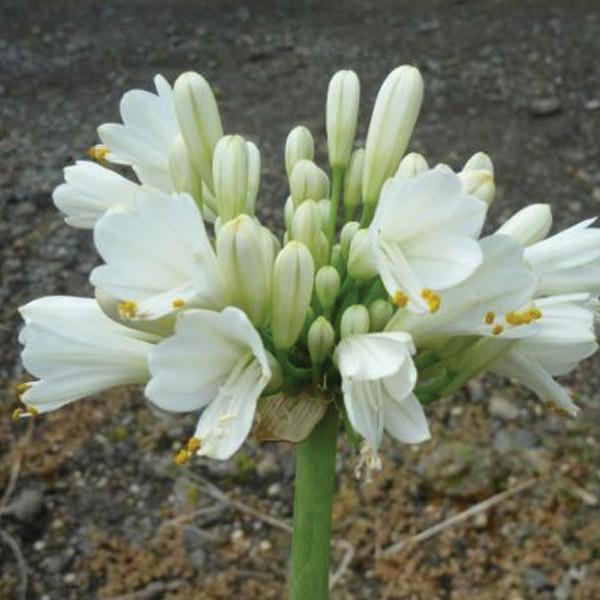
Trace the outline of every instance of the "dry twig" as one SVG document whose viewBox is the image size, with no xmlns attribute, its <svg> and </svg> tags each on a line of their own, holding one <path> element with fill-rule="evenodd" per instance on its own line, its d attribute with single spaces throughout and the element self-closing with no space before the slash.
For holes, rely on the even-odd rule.
<svg viewBox="0 0 600 600">
<path fill-rule="evenodd" d="M 384 558 L 399 552 L 410 545 L 424 541 L 451 527 L 487 510 L 493 506 L 520 492 L 533 486 L 539 479 L 533 478 L 508 489 L 472 506 L 465 510 L 415 535 L 411 536 L 384 549 L 377 558 Z"/>
<path fill-rule="evenodd" d="M 140 590 L 110 598 L 109 600 L 143 600 L 147 598 L 151 598 L 159 594 L 180 589 L 186 585 L 186 582 L 182 580 L 177 580 L 169 582 L 153 582 L 146 587 Z"/>
<path fill-rule="evenodd" d="M 0 528 L 0 537 L 10 548 L 15 558 L 19 574 L 20 580 L 18 600 L 25 600 L 27 596 L 28 582 L 28 572 L 27 565 L 25 561 L 18 542 L 14 537 L 4 530 Z"/>
</svg>

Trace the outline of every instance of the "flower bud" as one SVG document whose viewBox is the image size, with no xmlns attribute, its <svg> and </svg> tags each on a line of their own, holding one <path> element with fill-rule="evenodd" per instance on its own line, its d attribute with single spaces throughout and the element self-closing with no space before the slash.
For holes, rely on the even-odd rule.
<svg viewBox="0 0 600 600">
<path fill-rule="evenodd" d="M 270 394 L 275 392 L 279 390 L 283 384 L 283 374 L 281 366 L 277 360 L 270 352 L 266 351 L 267 358 L 272 375 L 270 380 L 267 386 L 264 391 L 265 394 Z"/>
<path fill-rule="evenodd" d="M 372 253 L 370 236 L 369 235 L 369 230 L 365 229 L 359 229 L 352 238 L 347 264 L 348 272 L 351 277 L 359 281 L 370 279 L 375 276 L 377 272 Z"/>
<path fill-rule="evenodd" d="M 376 205 L 383 182 L 394 174 L 404 153 L 413 130 L 420 110 L 423 94 L 423 81 L 418 69 L 406 65 L 397 68 L 388 75 L 378 93 L 371 119 L 366 140 L 362 195 L 364 205 Z"/>
<path fill-rule="evenodd" d="M 493 172 L 486 170 L 464 170 L 457 175 L 461 181 L 464 192 L 468 194 L 476 197 L 483 201 L 490 207 L 495 197 L 495 185 Z"/>
<path fill-rule="evenodd" d="M 320 316 L 310 326 L 307 337 L 308 348 L 312 364 L 317 365 L 322 364 L 331 352 L 335 343 L 335 333 L 332 325 L 325 317 Z"/>
<path fill-rule="evenodd" d="M 198 203 L 202 198 L 202 182 L 198 172 L 194 170 L 185 141 L 181 135 L 177 135 L 171 143 L 169 149 L 169 170 L 173 185 L 174 191 L 181 193 L 189 193 Z"/>
<path fill-rule="evenodd" d="M 404 180 L 408 180 L 413 178 L 419 174 L 428 170 L 429 170 L 429 166 L 425 158 L 421 154 L 414 152 L 408 154 L 402 159 L 396 172 L 395 177 Z"/>
<path fill-rule="evenodd" d="M 315 290 L 321 306 L 324 310 L 328 310 L 333 307 L 339 291 L 341 282 L 338 271 L 330 264 L 319 269 L 315 278 Z"/>
<path fill-rule="evenodd" d="M 244 139 L 237 135 L 229 135 L 220 139 L 214 151 L 213 172 L 214 188 L 219 215 L 224 223 L 245 212 L 247 203 L 247 190 L 249 174 L 248 148 Z"/>
<path fill-rule="evenodd" d="M 216 244 L 217 258 L 230 303 L 242 309 L 248 316 L 254 325 L 258 327 L 267 322 L 269 314 L 274 253 L 274 248 L 271 233 L 247 215 L 239 215 L 234 219 L 222 225 L 217 233 Z"/>
<path fill-rule="evenodd" d="M 309 160 L 304 159 L 297 162 L 290 178 L 290 190 L 292 199 L 295 207 L 298 207 L 304 200 L 311 199 L 316 201 L 329 197 L 329 179 L 326 173 L 313 162 Z"/>
<path fill-rule="evenodd" d="M 493 164 L 490 158 L 486 153 L 482 152 L 477 152 L 466 162 L 463 168 L 463 171 L 479 170 L 488 171 L 494 174 L 494 169 Z"/>
<path fill-rule="evenodd" d="M 315 255 L 315 268 L 318 269 L 328 263 L 329 256 L 330 252 L 330 243 L 325 233 L 320 230 L 316 254 Z"/>
<path fill-rule="evenodd" d="M 218 140 L 223 136 L 223 132 L 215 97 L 209 85 L 201 75 L 193 72 L 186 72 L 179 76 L 174 85 L 173 96 L 177 120 L 187 146 L 192 163 L 208 186 L 212 190 L 213 186 L 212 175 L 212 160 L 214 149 Z"/>
<path fill-rule="evenodd" d="M 335 244 L 331 249 L 331 253 L 330 264 L 340 273 L 344 272 L 345 268 L 344 260 L 341 251 L 340 244 Z"/>
<path fill-rule="evenodd" d="M 377 299 L 370 304 L 369 307 L 370 324 L 371 330 L 375 332 L 384 330 L 385 327 L 388 323 L 393 315 L 394 310 L 391 304 L 387 301 L 383 299 Z"/>
<path fill-rule="evenodd" d="M 552 215 L 550 205 L 546 204 L 531 204 L 520 210 L 504 223 L 495 233 L 512 237 L 524 246 L 528 246 L 537 242 L 547 237 L 552 225 Z"/>
<path fill-rule="evenodd" d="M 277 257 L 273 272 L 272 317 L 271 325 L 275 347 L 283 350 L 291 348 L 297 340 L 305 321 L 310 304 L 313 289 L 314 273 L 314 265 L 312 257 L 308 249 L 300 242 L 291 240 L 281 251 Z"/>
<path fill-rule="evenodd" d="M 351 156 L 349 166 L 345 173 L 344 182 L 344 191 L 343 198 L 345 209 L 346 220 L 353 218 L 355 211 L 361 200 L 362 192 L 362 184 L 364 165 L 365 151 L 362 147 L 354 151 Z"/>
<path fill-rule="evenodd" d="M 342 316 L 340 328 L 342 338 L 351 335 L 368 333 L 370 324 L 368 310 L 362 305 L 355 304 L 349 307 L 345 310 Z"/>
<path fill-rule="evenodd" d="M 340 235 L 340 240 L 341 252 L 344 260 L 347 260 L 349 254 L 351 242 L 353 238 L 356 233 L 360 228 L 360 224 L 356 221 L 352 221 L 345 224 L 342 228 Z"/>
<path fill-rule="evenodd" d="M 288 178 L 291 178 L 296 163 L 304 159 L 312 161 L 314 157 L 314 140 L 309 130 L 303 126 L 298 126 L 290 131 L 287 138 L 285 148 L 285 165 Z"/>
<path fill-rule="evenodd" d="M 256 207 L 256 201 L 260 185 L 261 163 L 260 153 L 257 147 L 253 142 L 246 141 L 248 165 L 248 176 L 246 190 L 246 213 L 254 216 Z"/>
<path fill-rule="evenodd" d="M 311 252 L 314 258 L 317 254 L 319 250 L 319 235 L 321 232 L 321 213 L 317 203 L 311 199 L 305 201 L 295 210 L 290 231 L 291 239 L 302 242 Z"/>
<path fill-rule="evenodd" d="M 321 228 L 323 232 L 326 232 L 329 219 L 329 215 L 331 203 L 331 200 L 327 199 L 323 199 L 318 201 L 318 205 L 320 213 L 321 221 Z"/>
<path fill-rule="evenodd" d="M 284 205 L 284 220 L 286 230 L 291 230 L 294 213 L 294 205 L 291 196 L 288 196 Z"/>
<path fill-rule="evenodd" d="M 345 70 L 338 72 L 332 77 L 328 89 L 326 108 L 326 121 L 329 161 L 332 168 L 346 168 L 349 161 L 356 129 L 360 96 L 360 85 L 358 77 L 353 71 Z"/>
</svg>

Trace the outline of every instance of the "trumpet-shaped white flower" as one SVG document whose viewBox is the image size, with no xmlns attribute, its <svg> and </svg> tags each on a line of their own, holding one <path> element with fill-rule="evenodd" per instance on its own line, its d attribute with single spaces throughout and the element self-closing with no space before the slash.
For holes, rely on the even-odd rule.
<svg viewBox="0 0 600 600">
<path fill-rule="evenodd" d="M 501 375 L 514 378 L 540 396 L 550 407 L 574 416 L 579 410 L 566 391 L 553 377 L 566 374 L 576 367 L 579 362 L 592 355 L 598 348 L 594 331 L 594 313 L 590 305 L 590 296 L 586 294 L 571 294 L 540 299 L 535 302 L 543 315 L 539 322 L 539 330 L 536 335 L 517 341 L 510 350 L 492 365 L 490 370 Z"/>
<path fill-rule="evenodd" d="M 89 229 L 93 228 L 97 220 L 104 215 L 109 208 L 120 205 L 129 208 L 134 208 L 136 195 L 141 186 L 108 169 L 90 161 L 77 161 L 75 165 L 66 167 L 64 171 L 66 182 L 58 186 L 53 193 L 54 204 L 65 214 L 65 222 L 73 227 Z"/>
<path fill-rule="evenodd" d="M 348 336 L 342 339 L 335 351 L 334 358 L 342 377 L 342 388 L 346 410 L 353 428 L 364 437 L 369 449 L 371 468 L 379 468 L 377 453 L 384 430 L 399 441 L 407 443 L 419 443 L 429 439 L 430 435 L 426 418 L 420 403 L 412 393 L 417 379 L 417 371 L 411 359 L 415 349 L 410 335 L 402 332 L 392 332 Z"/>
<path fill-rule="evenodd" d="M 205 310 L 191 310 L 181 313 L 177 321 L 175 334 L 157 345 L 150 358 L 151 379 L 146 388 L 147 397 L 162 409 L 179 412 L 204 409 L 198 423 L 194 437 L 187 446 L 199 455 L 226 460 L 240 447 L 250 431 L 258 399 L 268 384 L 272 375 L 267 354 L 258 333 L 243 312 L 237 308 L 227 307 L 221 313 Z"/>
<path fill-rule="evenodd" d="M 149 188 L 140 190 L 135 210 L 113 209 L 97 222 L 94 232 L 95 245 L 106 264 L 95 268 L 90 278 L 93 285 L 122 300 L 121 313 L 130 318 L 156 319 L 184 307 L 221 308 L 227 304 L 215 254 L 208 239 L 200 213 L 193 200 L 187 195 L 168 195 Z"/>
<path fill-rule="evenodd" d="M 531 327 L 521 326 L 536 322 L 536 318 L 523 318 L 517 326 L 505 320 L 517 323 L 516 312 L 531 300 L 538 280 L 524 262 L 522 247 L 514 240 L 504 235 L 493 235 L 479 241 L 483 259 L 481 264 L 471 276 L 460 284 L 443 292 L 439 310 L 429 315 L 416 314 L 402 309 L 398 310 L 387 327 L 388 330 L 400 330 L 409 332 L 417 344 L 430 342 L 438 338 L 463 335 L 498 336 L 513 338 L 532 334 Z M 538 313 L 534 311 L 532 315 L 536 317 Z"/>
<path fill-rule="evenodd" d="M 538 242 L 526 248 L 525 257 L 531 267 L 539 278 L 537 295 L 551 295 L 587 292 L 596 294 L 600 292 L 600 229 L 590 227 L 596 219 L 588 219 L 577 224 L 544 240 Z"/>
<path fill-rule="evenodd" d="M 23 365 L 38 381 L 22 384 L 18 389 L 20 399 L 28 408 L 23 414 L 51 411 L 84 397 L 118 385 L 147 382 L 149 375 L 147 359 L 153 345 L 159 338 L 153 335 L 133 330 L 114 322 L 105 315 L 93 299 L 62 296 L 51 296 L 35 300 L 18 309 L 26 324 L 19 336 L 19 341 L 25 346 L 22 355 Z"/>
<path fill-rule="evenodd" d="M 111 123 L 101 125 L 98 129 L 99 136 L 107 150 L 105 158 L 111 162 L 131 166 L 142 183 L 147 184 L 167 192 L 175 190 L 169 168 L 169 151 L 172 141 L 181 133 L 175 114 L 172 88 L 163 76 L 158 75 L 154 78 L 157 94 L 142 90 L 131 90 L 124 94 L 120 104 L 120 110 L 123 124 Z"/>
<path fill-rule="evenodd" d="M 399 306 L 406 306 L 414 312 L 435 312 L 439 307 L 438 291 L 457 285 L 469 277 L 482 262 L 482 254 L 476 239 L 480 233 L 486 210 L 485 203 L 464 193 L 458 177 L 441 169 L 434 169 L 407 180 L 391 179 L 385 184 L 375 216 L 370 228 L 373 259 L 385 288 Z"/>
</svg>

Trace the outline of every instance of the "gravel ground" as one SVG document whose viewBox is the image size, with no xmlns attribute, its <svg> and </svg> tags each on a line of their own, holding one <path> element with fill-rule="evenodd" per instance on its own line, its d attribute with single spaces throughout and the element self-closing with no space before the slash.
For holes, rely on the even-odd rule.
<svg viewBox="0 0 600 600">
<path fill-rule="evenodd" d="M 409 62 L 422 68 L 427 96 L 411 148 L 457 167 L 476 150 L 486 150 L 495 161 L 498 193 L 490 219 L 496 223 L 527 202 L 553 202 L 558 227 L 599 213 L 600 12 L 597 0 L 362 2 L 352 0 L 329 7 L 323 2 L 200 2 L 141 0 L 116 2 L 0 0 L 0 382 L 3 417 L 16 406 L 12 386 L 24 375 L 18 361 L 16 306 L 43 294 L 90 294 L 87 274 L 97 262 L 89 234 L 64 227 L 49 198 L 63 170 L 96 141 L 95 126 L 116 119 L 119 95 L 133 87 L 148 87 L 157 71 L 171 80 L 183 69 L 201 71 L 217 88 L 226 130 L 251 137 L 263 154 L 262 216 L 278 226 L 287 186 L 282 175 L 282 147 L 287 131 L 298 122 L 308 125 L 319 138 L 318 156 L 324 158 L 324 97 L 329 76 L 338 68 L 351 67 L 362 77 L 364 111 L 360 136 L 380 80 L 397 64 Z M 99 598 L 284 598 L 289 538 L 284 526 L 291 515 L 292 452 L 288 446 L 250 444 L 229 463 L 198 463 L 190 473 L 171 464 L 172 449 L 193 429 L 193 418 L 173 419 L 152 411 L 134 390 L 122 390 L 65 409 L 31 424 L 0 421 L 0 490 L 18 470 L 14 491 L 0 512 L 0 598 L 17 598 L 24 578 L 13 553 L 18 545 L 28 566 L 28 597 L 53 600 Z M 342 446 L 338 468 L 339 492 L 335 508 L 335 599 L 592 599 L 600 597 L 600 459 L 598 393 L 600 359 L 592 359 L 565 382 L 578 390 L 585 417 L 569 422 L 544 412 L 531 396 L 501 380 L 485 380 L 430 410 L 434 439 L 416 450 L 386 444 L 384 470 L 369 487 L 353 479 L 355 455 Z M 431 538 L 383 558 L 381 549 L 433 525 L 483 499 L 534 477 L 528 489 Z"/>
</svg>

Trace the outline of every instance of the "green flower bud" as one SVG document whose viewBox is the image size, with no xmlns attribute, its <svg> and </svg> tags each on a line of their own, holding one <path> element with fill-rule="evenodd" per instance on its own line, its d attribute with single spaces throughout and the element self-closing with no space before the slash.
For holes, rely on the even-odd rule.
<svg viewBox="0 0 600 600">
<path fill-rule="evenodd" d="M 369 304 L 369 311 L 371 330 L 375 332 L 379 331 L 383 331 L 385 327 L 393 315 L 394 310 L 391 304 L 387 301 L 383 299 L 378 299 Z"/>
<path fill-rule="evenodd" d="M 240 308 L 244 311 L 255 326 L 259 327 L 268 321 L 270 310 L 271 287 L 274 257 L 274 246 L 271 233 L 247 215 L 240 215 L 221 226 L 216 237 L 216 248 L 218 261 L 224 284 L 231 304 Z"/>
<path fill-rule="evenodd" d="M 186 143 L 192 163 L 202 179 L 212 191 L 213 187 L 212 166 L 213 153 L 218 140 L 223 136 L 223 132 L 218 109 L 214 95 L 209 85 L 201 75 L 193 72 L 186 72 L 179 76 L 174 85 L 173 96 L 177 120 Z"/>
<path fill-rule="evenodd" d="M 309 329 L 307 339 L 309 352 L 312 364 L 317 365 L 322 364 L 330 354 L 335 344 L 335 334 L 334 329 L 330 322 L 325 317 L 320 316 L 312 323 Z"/>
<path fill-rule="evenodd" d="M 316 201 L 329 197 L 329 179 L 326 173 L 313 162 L 309 160 L 300 160 L 295 164 L 290 180 L 290 191 L 293 202 L 296 209 L 304 200 L 311 199 Z"/>
<path fill-rule="evenodd" d="M 290 241 L 281 251 L 277 257 L 273 272 L 272 319 L 271 324 L 274 344 L 279 349 L 285 350 L 291 348 L 298 338 L 304 324 L 309 307 L 313 289 L 314 275 L 314 262 L 310 252 L 305 245 L 297 241 Z"/>
<path fill-rule="evenodd" d="M 346 261 L 348 258 L 351 243 L 354 236 L 360 228 L 360 224 L 356 221 L 352 221 L 345 224 L 342 229 L 340 235 L 340 243 L 342 255 Z"/>
<path fill-rule="evenodd" d="M 341 282 L 338 271 L 330 264 L 319 269 L 315 278 L 315 290 L 321 306 L 325 311 L 333 307 L 339 291 Z"/>
<path fill-rule="evenodd" d="M 350 335 L 361 334 L 365 334 L 369 332 L 370 323 L 369 312 L 365 306 L 356 304 L 349 307 L 345 310 L 342 316 L 340 328 L 342 338 Z"/>
<path fill-rule="evenodd" d="M 343 196 L 344 204 L 348 218 L 352 218 L 357 207 L 361 201 L 362 191 L 362 184 L 364 165 L 365 151 L 362 147 L 352 153 L 349 166 L 345 173 L 344 182 L 344 194 Z"/>
<path fill-rule="evenodd" d="M 348 272 L 352 278 L 361 281 L 369 279 L 377 275 L 376 267 L 373 259 L 369 234 L 368 229 L 359 229 L 352 238 L 347 264 Z"/>
<path fill-rule="evenodd" d="M 332 78 L 328 88 L 326 111 L 326 125 L 329 157 L 329 161 L 332 168 L 346 168 L 349 162 L 351 150 L 353 145 L 356 128 L 360 96 L 360 84 L 357 76 L 353 71 L 345 70 L 337 72 Z"/>
<path fill-rule="evenodd" d="M 288 178 L 291 178 L 293 170 L 297 162 L 304 159 L 311 160 L 314 158 L 314 140 L 309 130 L 303 126 L 298 126 L 290 131 L 287 138 L 285 148 L 285 165 Z"/>
<path fill-rule="evenodd" d="M 321 228 L 323 232 L 326 232 L 329 219 L 329 215 L 331 200 L 327 199 L 323 199 L 317 202 L 319 208 L 321 219 Z"/>
<path fill-rule="evenodd" d="M 345 268 L 344 260 L 341 251 L 340 244 L 335 244 L 331 250 L 331 254 L 330 263 L 340 274 L 344 272 Z"/>
<path fill-rule="evenodd" d="M 362 194 L 364 205 L 376 205 L 380 191 L 384 182 L 395 173 L 412 134 L 421 106 L 423 94 L 423 80 L 417 68 L 405 65 L 397 68 L 389 74 L 379 90 L 368 129 L 365 151 L 365 159 Z"/>
<path fill-rule="evenodd" d="M 402 159 L 396 172 L 395 177 L 405 180 L 411 179 L 423 172 L 429 170 L 429 166 L 425 158 L 419 153 L 414 152 L 408 154 Z"/>
</svg>

